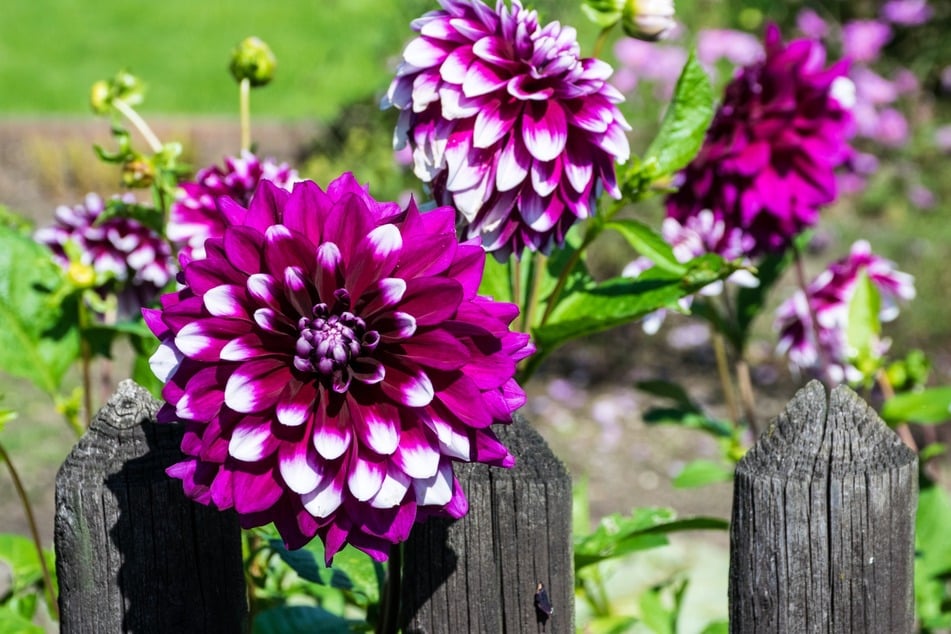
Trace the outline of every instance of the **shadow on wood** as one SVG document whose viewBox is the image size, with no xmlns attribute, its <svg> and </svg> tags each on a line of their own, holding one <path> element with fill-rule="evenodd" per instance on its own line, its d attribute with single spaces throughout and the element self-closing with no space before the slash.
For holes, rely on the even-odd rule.
<svg viewBox="0 0 951 634">
<path fill-rule="evenodd" d="M 574 633 L 571 522 L 571 480 L 564 466 L 554 455 L 546 443 L 524 418 L 517 414 L 514 425 L 493 427 L 500 439 L 516 457 L 516 467 L 508 469 L 469 464 L 456 465 L 456 472 L 469 501 L 469 514 L 459 521 L 431 520 L 415 527 L 405 547 L 402 618 L 405 634 L 483 633 L 508 634 L 547 632 Z M 539 582 L 543 583 L 554 612 L 545 625 L 536 606 L 535 597 Z"/>
<path fill-rule="evenodd" d="M 729 592 L 731 633 L 838 633 L 847 632 L 901 634 L 914 631 L 913 567 L 918 465 L 916 454 L 905 446 L 869 406 L 844 385 L 834 389 L 828 399 L 821 383 L 814 381 L 799 391 L 737 467 L 734 492 Z"/>
<path fill-rule="evenodd" d="M 131 381 L 124 381 L 74 448 L 60 470 L 56 482 L 55 544 L 60 591 L 61 631 L 65 634 L 81 633 L 96 634 L 235 633 L 247 630 L 247 603 L 241 556 L 240 532 L 236 516 L 200 505 L 184 497 L 181 482 L 167 476 L 164 469 L 182 458 L 179 448 L 183 430 L 179 425 L 155 424 L 154 419 L 159 404 L 143 389 Z"/>
</svg>

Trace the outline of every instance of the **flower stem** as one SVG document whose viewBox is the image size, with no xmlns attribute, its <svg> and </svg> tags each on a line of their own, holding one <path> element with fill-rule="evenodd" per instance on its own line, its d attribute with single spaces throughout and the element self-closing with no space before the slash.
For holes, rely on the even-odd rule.
<svg viewBox="0 0 951 634">
<path fill-rule="evenodd" d="M 600 32 L 595 42 L 593 50 L 592 57 L 598 58 L 607 40 L 608 36 L 613 27 L 604 27 Z"/>
<path fill-rule="evenodd" d="M 828 371 L 830 364 L 829 360 L 822 345 L 821 336 L 816 311 L 810 300 L 806 279 L 803 258 L 801 252 L 793 241 L 792 247 L 795 258 L 797 280 L 805 299 L 815 339 L 816 349 L 819 364 L 822 370 L 820 376 L 824 381 L 828 381 Z"/>
<path fill-rule="evenodd" d="M 730 374 L 724 337 L 721 333 L 711 327 L 711 331 L 713 344 L 717 365 L 718 374 L 721 382 L 721 386 L 728 409 L 731 421 L 736 425 L 739 421 L 739 411 L 736 400 L 732 378 Z"/>
<path fill-rule="evenodd" d="M 24 510 L 34 544 L 36 548 L 48 601 L 54 617 L 58 622 L 59 618 L 59 610 L 57 601 L 55 596 L 51 577 L 44 554 L 32 508 L 17 471 L 4 446 L 0 443 L 0 460 L 6 463 L 19 499 Z"/>
<path fill-rule="evenodd" d="M 547 263 L 547 257 L 541 253 L 533 253 L 533 260 L 534 267 L 532 285 L 526 298 L 524 313 L 524 332 L 530 332 L 534 321 L 536 310 L 540 301 L 541 284 Z"/>
<path fill-rule="evenodd" d="M 735 364 L 740 400 L 747 423 L 752 433 L 754 442 L 758 436 L 758 429 L 755 411 L 755 400 L 750 373 L 750 368 L 748 363 L 745 359 L 741 358 Z"/>
<path fill-rule="evenodd" d="M 145 139 L 154 153 L 162 151 L 163 145 L 147 123 L 133 108 L 122 99 L 117 98 L 112 101 L 115 108 L 133 124 L 139 131 Z"/>
<path fill-rule="evenodd" d="M 78 317 L 80 337 L 81 369 L 83 397 L 83 406 L 85 417 L 85 428 L 88 429 L 91 425 L 93 414 L 92 387 L 92 354 L 90 344 L 86 336 L 89 323 L 88 309 L 85 299 L 80 297 L 78 307 Z"/>
<path fill-rule="evenodd" d="M 401 590 L 402 556 L 402 544 L 392 544 L 387 565 L 387 576 L 383 591 L 381 603 L 380 620 L 375 634 L 397 634 L 399 626 L 399 617 Z"/>
<path fill-rule="evenodd" d="M 251 146 L 250 106 L 250 87 L 251 89 L 250 79 L 246 77 L 241 80 L 239 92 L 240 110 L 241 142 L 241 151 L 249 151 Z"/>
<path fill-rule="evenodd" d="M 523 304 L 521 277 L 521 260 L 517 258 L 512 262 L 511 271 L 511 282 L 513 303 L 517 306 L 521 308 Z M 519 315 L 514 322 L 518 330 L 523 331 L 524 318 L 524 314 L 521 310 Z"/>
</svg>

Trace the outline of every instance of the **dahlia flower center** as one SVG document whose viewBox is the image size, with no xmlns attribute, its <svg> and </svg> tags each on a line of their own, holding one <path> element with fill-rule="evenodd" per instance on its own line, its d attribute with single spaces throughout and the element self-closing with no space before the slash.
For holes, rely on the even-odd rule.
<svg viewBox="0 0 951 634">
<path fill-rule="evenodd" d="M 317 373 L 322 376 L 346 382 L 352 362 L 371 353 L 380 341 L 380 334 L 374 330 L 368 330 L 363 319 L 348 310 L 349 301 L 337 301 L 337 310 L 331 310 L 326 303 L 316 304 L 312 310 L 312 317 L 302 316 L 298 323 L 299 334 L 295 348 L 294 366 L 300 371 Z"/>
</svg>

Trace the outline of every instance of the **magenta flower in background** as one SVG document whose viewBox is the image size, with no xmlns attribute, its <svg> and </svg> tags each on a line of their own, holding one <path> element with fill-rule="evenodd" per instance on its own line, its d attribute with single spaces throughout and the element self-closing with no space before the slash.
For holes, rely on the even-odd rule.
<svg viewBox="0 0 951 634">
<path fill-rule="evenodd" d="M 768 26 L 765 39 L 765 59 L 741 70 L 728 86 L 702 148 L 692 163 L 677 178 L 678 191 L 667 198 L 667 215 L 683 223 L 704 209 L 710 209 L 716 218 L 724 222 L 727 233 L 738 228 L 752 237 L 751 257 L 785 248 L 796 235 L 817 222 L 820 207 L 836 199 L 835 168 L 847 160 L 852 150 L 847 142 L 852 132 L 852 84 L 845 76 L 847 65 L 843 60 L 825 69 L 825 51 L 820 43 L 806 39 L 783 44 L 777 26 Z"/>
<path fill-rule="evenodd" d="M 474 461 L 509 467 L 514 459 L 491 431 L 491 424 L 511 422 L 512 412 L 526 401 L 513 377 L 517 362 L 534 351 L 526 335 L 508 331 L 518 308 L 477 295 L 486 255 L 478 243 L 457 243 L 453 209 L 444 206 L 422 215 L 412 201 L 404 211 L 394 203 L 378 203 L 347 173 L 322 190 L 311 181 L 297 183 L 290 193 L 265 180 L 247 208 L 227 198 L 219 202 L 226 224 L 222 234 L 205 242 L 206 259 L 188 262 L 181 276 L 184 289 L 163 297 L 162 310 L 144 310 L 146 322 L 162 343 L 150 363 L 165 384 L 159 421 L 183 420 L 186 432 L 181 448 L 188 458 L 169 468 L 169 474 L 183 481 L 186 494 L 204 504 L 235 509 L 244 528 L 274 522 L 289 548 L 298 548 L 317 535 L 325 542 L 327 561 L 347 542 L 383 561 L 391 544 L 406 540 L 415 521 L 433 515 L 460 517 L 467 512 L 467 501 L 453 473 L 452 461 Z"/>
<path fill-rule="evenodd" d="M 137 314 L 140 308 L 150 303 L 171 280 L 177 268 L 168 245 L 156 232 L 133 219 L 116 217 L 102 221 L 98 220 L 106 208 L 106 203 L 98 194 L 90 193 L 84 198 L 84 203 L 70 207 L 63 205 L 56 208 L 54 225 L 40 229 L 35 234 L 34 239 L 52 249 L 54 260 L 64 268 L 69 268 L 70 261 L 65 249 L 67 243 L 72 242 L 80 253 L 80 263 L 92 266 L 98 277 L 106 280 L 97 290 L 102 294 L 116 293 L 118 298 L 118 312 L 123 318 Z M 126 194 L 120 198 L 125 203 L 135 204 L 136 200 L 133 194 Z"/>
<path fill-rule="evenodd" d="M 699 60 L 707 66 L 713 66 L 721 59 L 726 59 L 732 64 L 738 66 L 748 66 L 763 58 L 763 47 L 758 38 L 742 31 L 727 29 L 705 29 L 698 32 L 697 40 L 697 55 Z"/>
<path fill-rule="evenodd" d="M 630 128 L 615 105 L 624 99 L 607 81 L 612 67 L 597 59 L 581 58 L 575 30 L 555 22 L 541 26 L 535 12 L 523 9 L 518 0 L 512 0 L 511 9 L 501 0 L 493 11 L 481 1 L 441 0 L 442 9 L 427 13 L 411 25 L 420 34 L 404 49 L 403 58 L 382 105 L 401 109 L 395 137 L 397 148 L 408 142 L 413 149 L 416 175 L 431 186 L 437 203 L 454 205 L 464 218 L 466 237 L 480 236 L 484 247 L 501 259 L 528 249 L 545 251 L 562 242 L 568 229 L 578 220 L 591 216 L 600 187 L 619 198 L 614 163 L 629 158 L 629 144 L 624 132 Z"/>
<path fill-rule="evenodd" d="M 932 9 L 928 5 L 927 0 L 890 0 L 881 7 L 881 17 L 891 23 L 904 26 L 914 26 L 924 24 L 932 17 L 933 13 Z"/>
<path fill-rule="evenodd" d="M 666 44 L 651 43 L 629 38 L 622 38 L 615 44 L 614 53 L 621 65 L 612 79 L 614 86 L 624 93 L 630 93 L 642 80 L 656 85 L 655 93 L 658 98 L 666 100 L 672 97 L 677 80 L 683 69 L 687 59 L 687 53 L 682 47 Z"/>
<path fill-rule="evenodd" d="M 271 159 L 261 159 L 245 149 L 239 157 L 224 157 L 224 168 L 215 165 L 199 170 L 194 181 L 180 183 L 180 195 L 171 207 L 167 233 L 168 238 L 179 245 L 179 252 L 189 259 L 200 259 L 204 257 L 204 243 L 207 238 L 222 236 L 226 223 L 217 205 L 219 197 L 228 197 L 246 206 L 262 179 L 273 182 L 283 189 L 289 189 L 298 179 L 297 172 L 284 163 L 278 163 Z"/>
<path fill-rule="evenodd" d="M 857 381 L 862 378 L 858 369 L 850 363 L 847 336 L 849 305 L 860 275 L 864 271 L 879 293 L 881 298 L 880 321 L 885 322 L 895 319 L 899 312 L 898 302 L 913 299 L 915 294 L 913 277 L 896 269 L 894 263 L 872 253 L 868 242 L 863 240 L 853 244 L 849 255 L 833 263 L 809 284 L 805 293 L 800 289 L 777 309 L 775 327 L 779 334 L 778 353 L 788 355 L 791 364 L 799 369 L 819 374 L 825 367 L 826 377 L 834 382 Z M 889 341 L 881 340 L 879 353 L 887 352 Z"/>
<path fill-rule="evenodd" d="M 843 55 L 856 63 L 868 63 L 876 61 L 881 53 L 882 48 L 892 39 L 892 30 L 887 24 L 874 20 L 855 20 L 847 23 L 842 27 L 843 47 Z"/>
<path fill-rule="evenodd" d="M 805 8 L 798 13 L 796 19 L 797 28 L 805 36 L 812 39 L 823 39 L 829 32 L 828 24 L 812 9 Z"/>
</svg>

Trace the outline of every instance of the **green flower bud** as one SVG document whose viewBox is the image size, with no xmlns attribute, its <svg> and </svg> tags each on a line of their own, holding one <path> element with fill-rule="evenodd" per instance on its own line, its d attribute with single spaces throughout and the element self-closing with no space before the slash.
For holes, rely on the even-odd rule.
<svg viewBox="0 0 951 634">
<path fill-rule="evenodd" d="M 90 104 L 94 113 L 99 114 L 106 114 L 110 111 L 112 98 L 109 82 L 101 80 L 94 83 L 90 92 Z"/>
<path fill-rule="evenodd" d="M 622 27 L 628 36 L 647 41 L 656 41 L 664 38 L 676 25 L 674 18 L 675 12 L 673 0 L 626 0 L 622 14 Z"/>
<path fill-rule="evenodd" d="M 122 167 L 122 184 L 127 188 L 145 188 L 150 186 L 154 182 L 155 170 L 152 162 L 143 157 L 139 156 L 125 162 Z"/>
<path fill-rule="evenodd" d="M 74 287 L 83 289 L 93 287 L 96 282 L 96 272 L 92 266 L 78 261 L 74 261 L 69 264 L 67 271 L 67 279 Z"/>
<path fill-rule="evenodd" d="M 581 8 L 588 19 L 603 29 L 610 28 L 620 21 L 626 0 L 585 0 Z"/>
<path fill-rule="evenodd" d="M 270 82 L 273 78 L 277 63 L 273 53 L 264 41 L 256 37 L 248 37 L 239 43 L 233 51 L 230 66 L 231 75 L 240 83 L 243 79 L 248 79 L 252 87 L 263 86 Z"/>
</svg>

